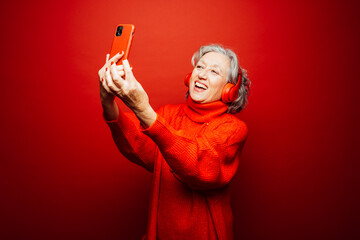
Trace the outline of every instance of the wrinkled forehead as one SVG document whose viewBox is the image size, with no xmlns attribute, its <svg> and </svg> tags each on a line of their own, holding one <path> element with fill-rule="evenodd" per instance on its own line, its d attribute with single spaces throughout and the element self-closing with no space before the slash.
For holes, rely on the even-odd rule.
<svg viewBox="0 0 360 240">
<path fill-rule="evenodd" d="M 230 61 L 229 57 L 224 54 L 216 52 L 207 52 L 209 53 L 205 53 L 198 61 L 198 63 L 203 63 L 207 65 L 217 67 L 225 71 L 229 69 L 230 67 Z"/>
</svg>

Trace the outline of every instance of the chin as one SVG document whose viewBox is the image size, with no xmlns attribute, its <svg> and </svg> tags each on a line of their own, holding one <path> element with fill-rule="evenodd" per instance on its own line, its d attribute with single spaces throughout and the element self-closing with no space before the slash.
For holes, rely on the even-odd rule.
<svg viewBox="0 0 360 240">
<path fill-rule="evenodd" d="M 199 96 L 195 96 L 197 95 L 193 96 L 190 92 L 189 96 L 194 102 L 199 103 L 204 103 L 205 99 Z"/>
<path fill-rule="evenodd" d="M 192 100 L 197 103 L 203 103 L 203 100 L 194 98 L 191 97 Z"/>
<path fill-rule="evenodd" d="M 217 101 L 221 101 L 221 97 L 216 98 L 212 98 L 208 97 L 206 99 L 206 96 L 197 96 L 199 95 L 189 93 L 189 96 L 194 102 L 199 103 L 208 103 Z"/>
</svg>

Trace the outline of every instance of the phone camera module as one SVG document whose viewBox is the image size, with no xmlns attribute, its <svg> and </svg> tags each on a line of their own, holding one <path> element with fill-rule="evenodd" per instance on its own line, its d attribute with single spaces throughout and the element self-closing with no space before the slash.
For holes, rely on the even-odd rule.
<svg viewBox="0 0 360 240">
<path fill-rule="evenodd" d="M 121 36 L 122 35 L 123 27 L 124 26 L 118 26 L 116 32 L 116 36 Z"/>
</svg>

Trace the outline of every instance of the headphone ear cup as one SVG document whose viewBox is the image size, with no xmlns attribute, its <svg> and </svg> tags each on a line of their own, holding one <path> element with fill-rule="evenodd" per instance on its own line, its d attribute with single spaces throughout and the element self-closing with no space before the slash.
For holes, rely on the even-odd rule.
<svg viewBox="0 0 360 240">
<path fill-rule="evenodd" d="M 238 98 L 239 90 L 241 86 L 242 82 L 242 74 L 243 73 L 239 72 L 238 80 L 236 84 L 236 85 L 231 83 L 227 83 L 224 87 L 222 91 L 222 100 L 224 103 L 228 103 L 233 102 Z"/>
<path fill-rule="evenodd" d="M 224 103 L 228 103 L 234 101 L 231 99 L 233 99 L 232 95 L 233 95 L 231 90 L 235 87 L 235 85 L 231 83 L 227 83 L 224 87 L 222 91 L 222 95 L 221 98 Z"/>
<path fill-rule="evenodd" d="M 188 73 L 185 78 L 184 81 L 185 86 L 189 87 L 190 80 L 192 73 L 193 72 L 189 73 Z"/>
</svg>

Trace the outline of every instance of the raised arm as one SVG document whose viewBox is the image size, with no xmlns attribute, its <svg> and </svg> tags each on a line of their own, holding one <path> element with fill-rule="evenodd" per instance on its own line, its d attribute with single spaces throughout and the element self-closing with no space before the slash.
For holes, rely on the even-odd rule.
<svg viewBox="0 0 360 240">
<path fill-rule="evenodd" d="M 115 101 L 115 97 L 123 96 L 123 91 L 117 88 L 116 82 L 121 81 L 125 81 L 125 75 L 124 66 L 122 65 L 117 66 L 115 63 L 120 60 L 123 55 L 119 53 L 109 60 L 109 55 L 107 55 L 105 64 L 99 71 L 100 91 L 100 95 L 104 119 L 109 126 L 115 143 L 122 154 L 131 161 L 146 168 L 150 171 L 153 171 L 154 157 L 159 150 L 153 141 L 147 136 L 141 132 L 139 120 L 135 116 L 134 114 L 126 114 L 120 111 Z M 130 71 L 132 76 L 131 68 L 127 64 L 128 68 L 127 71 Z M 143 111 L 139 111 L 140 116 Z"/>
</svg>

